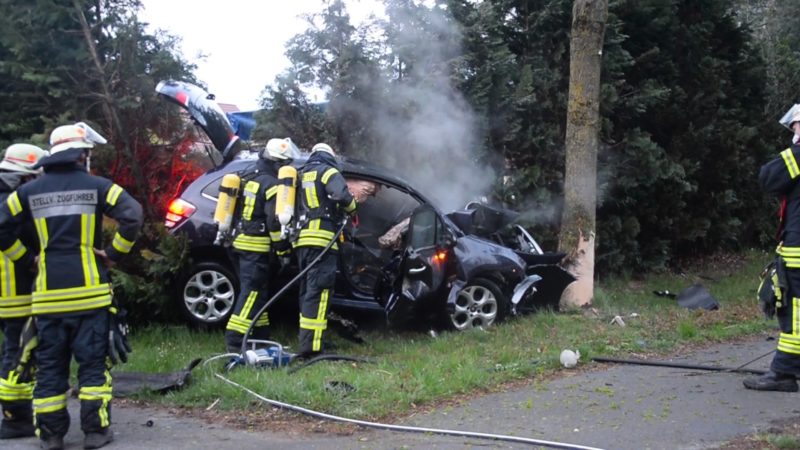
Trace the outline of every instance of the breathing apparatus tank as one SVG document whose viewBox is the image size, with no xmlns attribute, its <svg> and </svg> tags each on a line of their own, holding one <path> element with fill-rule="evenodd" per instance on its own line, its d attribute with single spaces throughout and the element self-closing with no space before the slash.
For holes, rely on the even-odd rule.
<svg viewBox="0 0 800 450">
<path fill-rule="evenodd" d="M 281 225 L 281 230 L 282 238 L 286 237 L 288 231 L 288 227 L 294 216 L 296 200 L 296 191 L 297 169 L 290 165 L 285 165 L 280 168 L 278 172 L 278 189 L 276 197 L 276 214 Z"/>
<path fill-rule="evenodd" d="M 215 241 L 215 245 L 219 245 L 229 236 L 230 232 L 241 182 L 240 177 L 236 174 L 228 174 L 223 177 L 220 187 L 218 200 L 214 214 L 213 221 L 218 227 L 217 236 Z"/>
</svg>

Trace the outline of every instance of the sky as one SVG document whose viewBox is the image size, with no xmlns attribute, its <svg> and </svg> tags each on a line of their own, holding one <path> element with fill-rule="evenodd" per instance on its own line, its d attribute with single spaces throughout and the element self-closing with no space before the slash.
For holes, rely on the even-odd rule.
<svg viewBox="0 0 800 450">
<path fill-rule="evenodd" d="M 273 81 L 278 74 L 288 67 L 289 62 L 284 54 L 286 41 L 305 30 L 306 26 L 300 15 L 320 11 L 324 0 L 142 0 L 143 8 L 139 19 L 150 24 L 151 30 L 162 29 L 182 38 L 182 53 L 188 61 L 197 65 L 196 76 L 207 84 L 209 92 L 215 94 L 218 102 L 236 104 L 242 111 L 258 109 L 258 97 L 265 86 Z M 383 8 L 379 0 L 345 0 L 352 20 L 357 25 L 372 13 L 383 16 Z M 197 58 L 202 53 L 206 58 Z"/>
</svg>

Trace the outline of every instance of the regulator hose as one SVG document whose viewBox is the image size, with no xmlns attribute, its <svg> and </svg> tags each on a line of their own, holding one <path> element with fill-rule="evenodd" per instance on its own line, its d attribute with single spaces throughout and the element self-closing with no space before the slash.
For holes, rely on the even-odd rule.
<svg viewBox="0 0 800 450">
<path fill-rule="evenodd" d="M 353 419 L 337 416 L 266 398 L 244 386 L 231 380 L 216 372 L 215 376 L 229 384 L 242 390 L 262 401 L 275 407 L 286 409 L 314 417 L 335 421 L 348 423 L 366 427 L 394 431 L 407 432 L 426 433 L 492 440 L 518 443 L 541 446 L 551 448 L 573 450 L 604 450 L 599 448 L 566 443 L 514 436 L 465 431 L 408 426 L 388 424 Z"/>
<path fill-rule="evenodd" d="M 252 332 L 257 321 L 265 311 L 291 287 L 299 281 L 311 268 L 315 266 L 318 262 L 333 246 L 339 238 L 348 222 L 349 216 L 342 221 L 341 225 L 331 241 L 327 245 L 309 264 L 274 295 L 258 310 L 243 336 L 241 348 L 241 355 L 244 355 L 247 349 L 247 342 Z"/>
</svg>

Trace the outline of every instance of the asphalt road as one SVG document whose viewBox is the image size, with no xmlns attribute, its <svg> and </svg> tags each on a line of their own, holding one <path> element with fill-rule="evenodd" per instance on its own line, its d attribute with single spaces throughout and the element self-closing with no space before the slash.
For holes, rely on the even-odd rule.
<svg viewBox="0 0 800 450">
<path fill-rule="evenodd" d="M 609 365 L 598 370 L 580 371 L 564 370 L 560 378 L 545 384 L 533 384 L 502 393 L 483 396 L 458 407 L 450 407 L 410 418 L 404 425 L 410 425 L 512 435 L 606 449 L 670 449 L 699 449 L 714 448 L 735 437 L 768 428 L 771 421 L 799 416 L 800 412 L 800 394 L 757 392 L 745 390 L 741 382 L 746 375 L 695 371 L 632 365 Z M 435 435 L 372 430 L 362 430 L 350 436 L 303 435 L 235 430 L 193 419 L 175 417 L 166 412 L 137 407 L 116 407 L 113 413 L 116 441 L 108 448 L 123 449 L 271 449 L 380 449 L 413 448 L 461 449 L 475 447 L 504 448 L 525 448 L 522 444 Z M 762 338 L 742 343 L 716 345 L 674 360 L 682 363 L 737 366 L 773 349 L 776 343 Z M 78 403 L 70 403 L 73 424 L 66 440 L 67 448 L 81 448 L 82 438 L 78 422 Z M 31 439 L 3 442 L 2 448 L 11 450 L 36 448 L 37 440 Z M 766 369 L 770 358 L 765 358 L 749 367 Z"/>
</svg>

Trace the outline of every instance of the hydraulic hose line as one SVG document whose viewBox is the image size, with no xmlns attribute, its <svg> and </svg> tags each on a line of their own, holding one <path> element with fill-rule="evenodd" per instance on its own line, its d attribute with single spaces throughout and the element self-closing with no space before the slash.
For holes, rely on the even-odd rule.
<svg viewBox="0 0 800 450">
<path fill-rule="evenodd" d="M 613 363 L 637 365 L 675 368 L 682 369 L 701 370 L 718 372 L 745 373 L 758 375 L 762 375 L 767 372 L 763 370 L 749 369 L 741 367 L 730 367 L 688 364 L 673 363 L 660 361 L 654 361 L 627 359 L 610 358 L 600 357 L 593 357 L 593 361 L 604 363 Z"/>
<path fill-rule="evenodd" d="M 290 288 L 296 283 L 329 251 L 339 238 L 348 222 L 347 217 L 341 225 L 334 237 L 323 250 L 312 260 L 310 264 L 299 273 L 265 303 L 263 307 L 257 311 L 246 331 L 242 340 L 241 351 L 241 355 L 244 355 L 247 349 L 247 342 L 257 321 L 266 310 Z"/>
<path fill-rule="evenodd" d="M 347 418 L 316 411 L 266 398 L 251 390 L 217 373 L 216 377 L 248 393 L 261 401 L 276 407 L 286 409 L 314 417 L 329 420 L 348 423 L 370 428 L 382 429 L 391 431 L 425 433 L 491 440 L 502 441 L 541 446 L 551 448 L 573 450 L 604 450 L 599 448 L 566 443 L 514 436 L 454 430 L 417 427 L 379 423 Z"/>
</svg>

